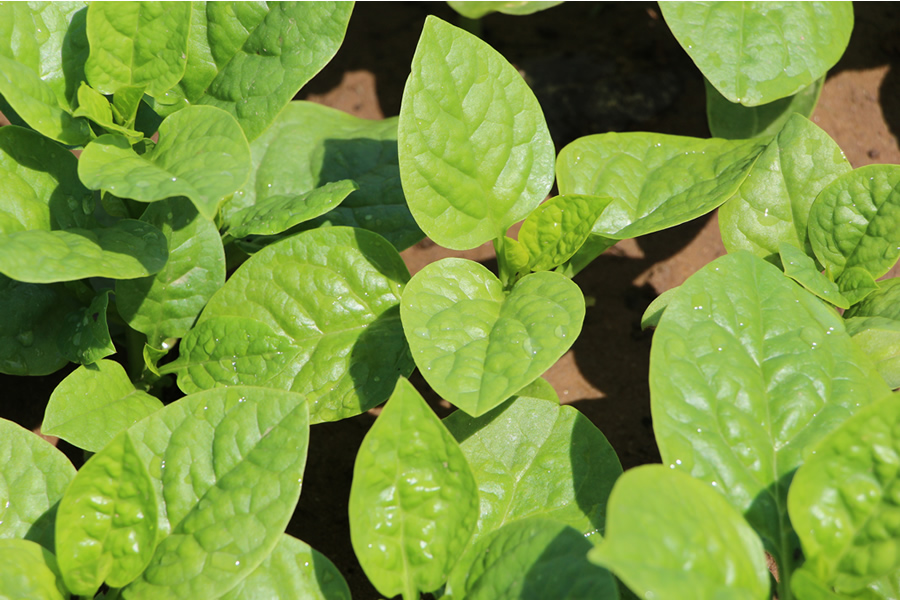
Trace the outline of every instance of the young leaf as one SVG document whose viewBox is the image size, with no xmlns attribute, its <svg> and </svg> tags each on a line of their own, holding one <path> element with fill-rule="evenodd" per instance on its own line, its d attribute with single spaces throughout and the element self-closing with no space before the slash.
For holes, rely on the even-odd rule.
<svg viewBox="0 0 900 600">
<path fill-rule="evenodd" d="M 122 126 L 114 122 L 112 106 L 104 96 L 83 82 L 78 91 L 78 107 L 73 114 L 77 117 L 87 117 L 108 131 L 122 134 L 135 143 L 144 138 L 142 133 Z"/>
<path fill-rule="evenodd" d="M 825 78 L 821 77 L 795 94 L 769 103 L 751 107 L 731 102 L 724 98 L 708 80 L 704 80 L 706 88 L 707 118 L 710 131 L 713 137 L 728 139 L 743 139 L 774 136 L 780 132 L 787 121 L 795 112 L 805 117 L 810 118 L 817 103 L 823 87 Z"/>
<path fill-rule="evenodd" d="M 900 509 L 897 504 L 900 487 L 900 405 L 895 397 L 891 396 L 863 409 L 821 441 L 795 474 L 788 498 L 789 513 L 802 545 L 806 561 L 803 568 L 837 592 L 856 594 L 878 579 L 893 573 L 900 567 Z"/>
<path fill-rule="evenodd" d="M 554 147 L 541 109 L 535 97 L 516 69 L 492 48 L 474 36 L 429 15 L 426 21 L 412 63 L 412 72 L 404 89 L 399 122 L 399 161 L 403 188 L 413 215 L 424 232 L 438 244 L 458 250 L 469 249 L 504 235 L 510 226 L 524 218 L 545 198 L 553 183 Z"/>
<path fill-rule="evenodd" d="M 308 409 L 305 397 L 285 391 L 246 387 L 235 387 L 208 391 L 188 396 L 147 417 L 127 430 L 144 464 L 148 465 L 159 503 L 159 543 L 147 569 L 120 593 L 124 600 L 172 597 L 217 598 L 249 575 L 266 559 L 278 542 L 299 498 L 308 445 Z"/>
<path fill-rule="evenodd" d="M 525 219 L 519 232 L 518 241 L 528 250 L 529 260 L 527 268 L 532 271 L 550 270 L 568 261 L 588 239 L 594 224 L 612 199 L 597 198 L 588 196 L 570 195 L 555 197 L 542 204 Z"/>
<path fill-rule="evenodd" d="M 251 573 L 233 589 L 220 598 L 224 600 L 269 600 L 275 598 L 313 600 L 350 600 L 351 596 L 348 586 L 341 573 L 329 559 L 303 542 L 285 534 L 280 539 L 274 550 L 259 567 Z"/>
<path fill-rule="evenodd" d="M 197 333 L 189 335 L 191 353 L 172 368 L 189 367 L 189 382 L 178 385 L 231 385 L 236 382 L 262 384 L 261 373 L 265 373 L 264 385 L 304 393 L 309 399 L 313 422 L 337 420 L 358 414 L 383 402 L 389 396 L 399 375 L 407 376 L 414 367 L 399 318 L 400 294 L 410 275 L 398 253 L 384 238 L 364 230 L 336 227 L 304 232 L 267 247 L 243 264 L 210 301 L 198 320 Z M 246 333 L 223 322 L 202 327 L 205 321 L 222 317 L 240 317 L 261 323 L 251 331 L 266 337 L 257 343 L 246 338 Z M 210 363 L 204 379 L 194 369 L 197 362 L 210 360 L 232 368 L 225 371 Z M 227 339 L 215 334 L 216 329 L 230 332 Z M 221 348 L 213 341 L 219 336 Z M 250 350 L 249 357 L 240 353 Z"/>
<path fill-rule="evenodd" d="M 614 198 L 593 227 L 593 233 L 610 238 L 621 239 L 636 237 L 680 224 L 708 213 L 734 195 L 766 144 L 761 140 L 738 141 L 693 138 L 649 133 L 608 133 L 580 138 L 567 146 L 560 152 L 557 164 L 558 187 L 562 195 L 574 194 Z"/>
<path fill-rule="evenodd" d="M 478 518 L 478 493 L 471 471 L 456 441 L 408 381 L 400 379 L 394 392 L 363 441 L 356 458 L 349 500 L 350 532 L 354 551 L 369 579 L 378 591 L 389 598 L 403 593 L 404 600 L 414 600 L 422 592 L 434 591 L 444 583 L 453 565 L 465 548 Z"/>
<path fill-rule="evenodd" d="M 826 274 L 835 280 L 847 268 L 860 267 L 876 278 L 885 274 L 895 263 L 900 255 L 900 173 L 900 165 L 870 165 L 852 171 L 834 180 L 822 190 L 811 207 L 809 219 L 810 242 L 818 260 L 824 265 Z"/>
<path fill-rule="evenodd" d="M 185 198 L 171 198 L 149 205 L 140 220 L 160 229 L 168 241 L 169 257 L 164 268 L 152 277 L 116 281 L 116 295 L 118 312 L 132 328 L 145 334 L 150 345 L 160 349 L 169 338 L 181 338 L 189 331 L 208 300 L 225 282 L 225 254 L 220 235 L 215 225 L 200 215 L 195 207 Z"/>
<path fill-rule="evenodd" d="M 847 46 L 853 26 L 853 10 L 850 2 L 807 3 L 785 2 L 660 2 L 662 13 L 673 34 L 703 74 L 728 101 L 750 106 L 765 104 L 794 94 L 823 76 L 839 59 Z"/>
<path fill-rule="evenodd" d="M 610 568 L 638 597 L 665 600 L 682 600 L 686 589 L 697 600 L 733 599 L 738 600 L 766 600 L 770 598 L 769 574 L 760 540 L 742 517 L 725 499 L 706 483 L 660 465 L 645 465 L 627 471 L 620 478 L 610 497 L 606 538 L 587 555 L 590 561 Z M 658 539 L 660 543 L 647 543 Z"/>
<path fill-rule="evenodd" d="M 510 523 L 480 539 L 468 549 L 452 571 L 447 587 L 447 597 L 471 600 L 494 600 L 501 592 L 503 598 L 519 600 L 538 600 L 550 598 L 561 600 L 591 599 L 596 600 L 618 600 L 619 595 L 615 579 L 607 570 L 589 562 L 587 556 L 593 545 L 577 530 L 554 520 L 531 517 Z"/>
<path fill-rule="evenodd" d="M 30 540 L 50 549 L 54 548 L 53 525 L 56 514 L 56 505 L 76 473 L 70 461 L 52 445 L 33 433 L 10 421 L 0 418 L 0 540 L 13 538 Z"/>
<path fill-rule="evenodd" d="M 444 420 L 445 425 L 458 441 L 478 485 L 481 508 L 475 536 L 481 537 L 512 521 L 529 517 L 543 517 L 571 526 L 586 536 L 604 530 L 607 497 L 622 469 L 614 451 L 600 431 L 580 412 L 569 406 L 561 406 L 552 389 L 550 400 L 534 397 L 531 385 L 514 398 L 478 418 L 472 418 L 462 411 L 456 411 Z M 534 383 L 547 383 L 541 378 Z"/>
<path fill-rule="evenodd" d="M 819 271 L 813 259 L 791 243 L 782 243 L 779 247 L 779 253 L 785 274 L 818 297 L 840 308 L 846 309 L 851 306 L 851 302 L 842 295 L 839 287 Z"/>
<path fill-rule="evenodd" d="M 239 125 L 229 114 L 217 108 L 196 106 L 187 108 L 165 119 L 159 127 L 159 143 L 145 154 L 138 155 L 125 137 L 115 134 L 104 135 L 91 142 L 84 150 L 79 160 L 78 173 L 87 188 L 108 190 L 120 197 L 146 202 L 151 202 L 175 196 L 187 196 L 207 219 L 213 218 L 223 197 L 234 192 L 244 184 L 250 172 L 250 155 L 249 146 Z"/>
<path fill-rule="evenodd" d="M 498 279 L 482 265 L 462 259 L 448 258 L 426 266 L 410 281 L 403 294 L 400 315 L 413 358 L 428 383 L 442 397 L 476 418 L 492 409 L 541 375 L 565 353 L 580 333 L 585 313 L 584 301 L 578 286 L 562 275 L 550 272 L 533 273 L 519 280 L 507 294 Z"/>
<path fill-rule="evenodd" d="M 794 471 L 804 460 L 804 452 L 860 408 L 890 393 L 869 360 L 847 335 L 841 318 L 832 309 L 785 277 L 778 268 L 748 253 L 739 252 L 716 259 L 686 281 L 670 301 L 654 334 L 650 372 L 651 406 L 656 437 L 663 462 L 715 486 L 751 523 L 779 564 L 781 575 L 788 581 L 796 549 L 786 511 L 787 489 Z"/>
<path fill-rule="evenodd" d="M 730 253 L 743 248 L 769 260 L 774 260 L 782 243 L 788 243 L 812 255 L 807 235 L 811 207 L 820 191 L 837 178 L 851 171 L 851 166 L 838 146 L 824 131 L 802 116 L 793 115 L 760 156 L 736 194 L 719 208 L 719 222 L 723 243 Z"/>
<path fill-rule="evenodd" d="M 56 550 L 61 572 L 68 588 L 77 595 L 94 595 L 104 581 L 111 587 L 121 587 L 131 582 L 143 571 L 154 552 L 158 527 L 157 500 L 151 479 L 127 432 L 123 431 L 99 452 L 90 458 L 79 471 L 60 502 L 56 524 Z"/>
<path fill-rule="evenodd" d="M 145 93 L 154 97 L 162 95 L 180 80 L 185 71 L 191 6 L 190 2 L 167 2 L 143 1 L 133 2 L 89 5 L 87 16 L 87 35 L 90 45 L 90 53 L 85 65 L 85 74 L 91 87 L 104 94 L 113 94 L 125 86 L 146 86 Z"/>
<path fill-rule="evenodd" d="M 79 367 L 64 379 L 51 394 L 42 425 L 42 433 L 57 436 L 89 452 L 98 452 L 118 434 L 146 416 L 162 408 L 162 403 L 154 397 L 135 388 L 121 364 L 107 360 L 102 360 L 93 365 Z"/>
<path fill-rule="evenodd" d="M 0 582 L 3 582 L 3 597 L 12 600 L 67 600 L 70 596 L 61 576 L 54 555 L 47 549 L 27 540 L 15 539 L 0 539 Z"/>
</svg>

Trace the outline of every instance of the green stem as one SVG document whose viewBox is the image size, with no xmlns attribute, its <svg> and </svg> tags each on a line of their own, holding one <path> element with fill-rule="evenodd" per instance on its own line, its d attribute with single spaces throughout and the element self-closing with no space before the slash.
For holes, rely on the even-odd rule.
<svg viewBox="0 0 900 600">
<path fill-rule="evenodd" d="M 498 266 L 498 275 L 502 285 L 507 290 L 512 286 L 515 281 L 516 274 L 515 269 L 507 260 L 507 254 L 504 250 L 505 236 L 497 237 L 493 242 Z"/>
</svg>

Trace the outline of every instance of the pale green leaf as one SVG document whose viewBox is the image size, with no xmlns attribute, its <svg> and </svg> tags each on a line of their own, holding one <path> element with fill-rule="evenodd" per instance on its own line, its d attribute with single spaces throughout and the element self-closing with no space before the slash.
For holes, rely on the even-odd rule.
<svg viewBox="0 0 900 600">
<path fill-rule="evenodd" d="M 118 434 L 146 416 L 162 408 L 162 403 L 154 397 L 135 388 L 121 364 L 108 360 L 101 360 L 95 364 L 79 367 L 64 379 L 51 394 L 42 425 L 42 433 L 59 437 L 74 445 L 90 452 L 98 452 Z"/>
<path fill-rule="evenodd" d="M 88 188 L 109 190 L 120 197 L 146 202 L 151 202 L 175 196 L 187 196 L 207 219 L 213 218 L 223 197 L 234 192 L 244 184 L 250 172 L 250 155 L 249 146 L 237 122 L 221 109 L 200 106 L 187 108 L 166 118 L 159 127 L 159 142 L 150 150 L 141 156 L 135 152 L 126 138 L 115 134 L 104 135 L 90 143 L 82 153 L 78 168 L 79 176 Z"/>
<path fill-rule="evenodd" d="M 588 238 L 595 223 L 612 199 L 575 195 L 564 195 L 555 197 L 543 203 L 528 216 L 523 223 L 518 235 L 518 241 L 527 249 L 529 256 L 528 268 L 532 271 L 548 270 L 557 267 L 570 259 L 582 246 Z"/>
<path fill-rule="evenodd" d="M 694 138 L 648 133 L 609 133 L 578 138 L 560 152 L 557 164 L 557 174 L 560 193 L 614 198 L 593 228 L 593 233 L 610 238 L 625 239 L 640 236 L 683 223 L 708 213 L 723 203 L 735 193 L 765 147 L 765 142 L 759 140 L 739 141 Z"/>
<path fill-rule="evenodd" d="M 682 600 L 686 590 L 690 590 L 690 597 L 699 600 L 768 600 L 771 596 L 766 558 L 759 538 L 734 508 L 707 483 L 661 465 L 645 465 L 626 471 L 613 489 L 609 504 L 609 516 L 605 539 L 587 555 L 589 560 L 608 568 L 620 578 L 640 597 L 662 600 Z"/>
<path fill-rule="evenodd" d="M 4 600 L 68 600 L 69 593 L 61 577 L 55 556 L 48 550 L 30 541 L 18 539 L 0 539 L 0 581 L 3 585 L 2 592 Z"/>
<path fill-rule="evenodd" d="M 104 96 L 83 82 L 78 91 L 78 107 L 72 114 L 77 117 L 84 117 L 88 118 L 108 131 L 122 134 L 134 142 L 140 141 L 143 137 L 142 133 L 122 126 L 114 122 L 112 106 Z"/>
<path fill-rule="evenodd" d="M 575 283 L 560 274 L 549 272 L 534 273 L 519 280 L 508 294 L 494 275 L 481 265 L 464 259 L 448 258 L 427 266 L 414 276 L 404 291 L 400 313 L 413 358 L 428 383 L 440 396 L 473 416 L 479 416 L 496 406 L 536 379 L 565 353 L 580 333 L 585 311 L 583 296 Z"/>
<path fill-rule="evenodd" d="M 836 282 L 842 294 L 848 301 L 851 305 L 860 302 L 871 294 L 879 289 L 879 284 L 868 270 L 863 267 L 855 266 L 844 269 L 838 277 Z"/>
<path fill-rule="evenodd" d="M 837 62 L 847 47 L 854 20 L 852 4 L 848 2 L 661 2 L 662 15 L 673 34 L 707 79 L 728 101 L 750 106 L 765 104 L 794 94 L 825 75 Z"/>
<path fill-rule="evenodd" d="M 378 591 L 389 598 L 401 594 L 406 598 L 418 597 L 417 592 L 432 592 L 444 583 L 453 565 L 464 550 L 478 518 L 478 492 L 472 473 L 456 441 L 408 381 L 402 378 L 375 423 L 365 437 L 356 458 L 349 500 L 350 532 L 354 551 L 365 573 Z"/>
<path fill-rule="evenodd" d="M 483 41 L 430 15 L 426 20 L 412 63 L 412 72 L 404 89 L 399 122 L 399 161 L 403 188 L 413 215 L 424 232 L 437 243 L 452 249 L 469 249 L 504 235 L 509 227 L 524 218 L 545 198 L 553 183 L 554 148 L 541 108 L 532 92 L 514 67 Z"/>
<path fill-rule="evenodd" d="M 111 109 L 115 123 L 127 128 L 134 126 L 138 110 L 146 88 L 145 86 L 125 86 L 116 91 L 113 97 L 112 105 Z"/>
<path fill-rule="evenodd" d="M 728 139 L 745 139 L 755 137 L 775 136 L 780 132 L 787 121 L 795 112 L 807 118 L 811 116 L 820 96 L 825 78 L 821 78 L 790 96 L 762 105 L 750 107 L 728 101 L 706 80 L 707 119 L 710 131 L 713 137 Z"/>
<path fill-rule="evenodd" d="M 493 12 L 498 12 L 510 15 L 529 15 L 562 4 L 562 0 L 536 1 L 511 0 L 491 1 L 466 1 L 450 0 L 446 3 L 462 16 L 471 19 L 478 19 Z"/>
<path fill-rule="evenodd" d="M 844 313 L 844 318 L 857 317 L 882 317 L 900 322 L 900 278 L 890 278 L 880 282 L 879 289 L 851 308 Z"/>
<path fill-rule="evenodd" d="M 786 275 L 801 285 L 808 291 L 820 298 L 840 308 L 846 309 L 850 307 L 851 302 L 841 294 L 841 289 L 818 270 L 814 259 L 795 246 L 789 243 L 782 243 L 779 247 L 779 254 Z"/>
<path fill-rule="evenodd" d="M 871 359 L 879 372 L 892 389 L 900 388 L 900 322 L 882 317 L 853 317 L 845 319 L 847 330 L 854 340 Z"/>
</svg>

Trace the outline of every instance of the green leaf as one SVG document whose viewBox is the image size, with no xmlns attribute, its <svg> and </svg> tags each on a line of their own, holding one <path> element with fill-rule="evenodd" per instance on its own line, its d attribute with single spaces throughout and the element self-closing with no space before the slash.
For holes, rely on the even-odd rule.
<svg viewBox="0 0 900 600">
<path fill-rule="evenodd" d="M 145 86 L 128 86 L 120 88 L 113 96 L 112 112 L 115 122 L 120 125 L 129 128 L 134 126 L 138 110 L 146 88 Z"/>
<path fill-rule="evenodd" d="M 562 275 L 550 272 L 535 273 L 519 280 L 507 295 L 498 279 L 483 266 L 463 259 L 449 258 L 428 265 L 411 280 L 404 291 L 400 314 L 414 360 L 428 383 L 440 396 L 473 416 L 479 416 L 490 410 L 536 379 L 565 353 L 580 333 L 585 313 L 584 301 L 578 286 Z"/>
<path fill-rule="evenodd" d="M 0 579 L 3 583 L 3 598 L 13 600 L 65 600 L 69 598 L 69 593 L 61 577 L 55 556 L 47 549 L 27 540 L 15 539 L 0 539 Z"/>
<path fill-rule="evenodd" d="M 452 249 L 469 249 L 504 235 L 511 225 L 523 219 L 545 198 L 553 183 L 554 147 L 541 109 L 535 97 L 516 69 L 492 48 L 474 36 L 429 15 L 426 21 L 412 63 L 412 71 L 403 93 L 399 124 L 399 161 L 403 188 L 413 215 L 424 232 L 437 243 Z"/>
<path fill-rule="evenodd" d="M 119 313 L 132 328 L 145 334 L 149 345 L 160 348 L 171 338 L 180 338 L 186 335 L 209 299 L 225 282 L 225 253 L 218 230 L 212 222 L 202 217 L 186 198 L 172 198 L 149 205 L 141 220 L 159 228 L 168 240 L 169 257 L 164 268 L 152 277 L 116 281 L 117 306 Z"/>
<path fill-rule="evenodd" d="M 737 511 L 708 484 L 661 465 L 644 465 L 627 471 L 619 480 L 610 497 L 606 538 L 588 554 L 589 560 L 609 568 L 640 597 L 664 600 L 682 600 L 687 589 L 696 600 L 715 600 L 725 598 L 737 600 L 768 600 L 771 596 L 765 556 L 759 539 Z"/>
<path fill-rule="evenodd" d="M 56 528 L 56 550 L 61 572 L 68 588 L 77 595 L 94 595 L 104 581 L 111 587 L 121 587 L 133 581 L 145 568 L 153 555 L 158 527 L 157 500 L 151 479 L 127 432 L 123 431 L 82 466 L 60 502 Z"/>
<path fill-rule="evenodd" d="M 593 228 L 594 234 L 617 239 L 628 239 L 677 225 L 706 214 L 719 206 L 735 193 L 766 146 L 761 140 L 738 141 L 694 138 L 648 133 L 609 133 L 579 138 L 560 151 L 557 166 L 559 193 L 609 197 L 614 198 Z"/>
<path fill-rule="evenodd" d="M 120 197 L 146 202 L 151 202 L 175 196 L 187 196 L 207 219 L 213 218 L 223 197 L 234 192 L 244 184 L 250 172 L 250 155 L 249 146 L 237 122 L 224 111 L 211 107 L 188 107 L 165 119 L 159 127 L 159 142 L 149 151 L 139 156 L 125 137 L 113 134 L 104 135 L 93 141 L 85 148 L 79 161 L 78 174 L 88 188 L 109 190 Z"/>
<path fill-rule="evenodd" d="M 127 137 L 134 143 L 143 139 L 143 133 L 122 126 L 114 122 L 112 106 L 104 96 L 83 82 L 78 91 L 78 107 L 73 114 L 77 117 L 82 116 L 90 119 L 108 131 L 119 133 Z"/>
<path fill-rule="evenodd" d="M 179 81 L 185 72 L 190 20 L 191 3 L 142 1 L 110 4 L 90 4 L 87 14 L 87 35 L 90 45 L 90 53 L 85 65 L 85 74 L 91 87 L 104 94 L 113 94 L 125 86 L 146 86 L 145 92 L 153 98 L 162 95 Z"/>
<path fill-rule="evenodd" d="M 160 271 L 165 265 L 168 254 L 165 237 L 157 228 L 143 222 L 125 219 L 108 228 L 88 230 L 75 228 L 55 231 L 37 230 L 14 232 L 0 237 L 0 272 L 14 280 L 31 283 L 48 283 L 77 280 L 92 277 L 106 277 L 120 279 L 143 277 Z"/>
<path fill-rule="evenodd" d="M 650 373 L 651 407 L 655 434 L 663 462 L 715 486 L 750 522 L 778 563 L 781 576 L 789 580 L 797 547 L 787 516 L 787 491 L 794 470 L 803 463 L 805 452 L 856 411 L 890 392 L 864 353 L 852 341 L 835 311 L 788 279 L 776 267 L 748 253 L 739 252 L 716 259 L 687 280 L 669 302 L 654 335 Z"/>
<path fill-rule="evenodd" d="M 67 458 L 53 446 L 35 434 L 10 421 L 0 418 L 0 540 L 25 538 L 50 549 L 54 548 L 53 525 L 56 514 L 56 506 L 75 474 L 75 469 Z"/>
<path fill-rule="evenodd" d="M 108 360 L 102 360 L 93 365 L 81 366 L 65 378 L 51 394 L 42 425 L 42 433 L 59 437 L 70 443 L 90 452 L 98 452 L 122 431 L 146 416 L 162 408 L 162 403 L 154 397 L 135 388 L 121 364 Z"/>
<path fill-rule="evenodd" d="M 351 542 L 361 566 L 376 589 L 388 598 L 403 593 L 404 600 L 418 598 L 418 592 L 433 592 L 445 582 L 450 570 L 465 548 L 478 518 L 478 492 L 471 471 L 456 441 L 408 381 L 400 379 L 395 390 L 363 441 L 355 461 L 349 504 Z"/>
<path fill-rule="evenodd" d="M 676 287 L 667 290 L 658 295 L 649 305 L 642 316 L 641 323 L 642 331 L 652 327 L 656 328 L 666 308 L 674 296 L 680 288 Z"/>
<path fill-rule="evenodd" d="M 206 391 L 183 398 L 135 424 L 127 432 L 152 478 L 159 504 L 159 542 L 150 563 L 139 578 L 121 591 L 122 599 L 195 598 L 218 598 L 254 571 L 272 552 L 290 519 L 298 499 L 307 454 L 309 421 L 306 400 L 296 393 L 244 386 Z"/>
<path fill-rule="evenodd" d="M 838 592 L 857 593 L 879 578 L 892 574 L 900 567 L 900 529 L 897 524 L 900 516 L 897 500 L 900 494 L 900 405 L 895 397 L 891 396 L 863 409 L 818 444 L 795 474 L 788 499 L 790 517 L 800 538 L 806 560 L 804 568 Z"/>
<path fill-rule="evenodd" d="M 107 290 L 96 295 L 88 306 L 81 310 L 71 312 L 66 316 L 65 325 L 58 331 L 57 340 L 62 355 L 70 361 L 85 365 L 94 363 L 116 352 L 110 336 L 107 320 L 107 308 L 111 291 Z"/>
<path fill-rule="evenodd" d="M 852 307 L 844 313 L 844 318 L 857 317 L 882 317 L 900 322 L 900 278 L 890 278 L 880 282 L 880 288 Z"/>
<path fill-rule="evenodd" d="M 616 454 L 602 433 L 580 412 L 569 406 L 560 406 L 551 387 L 552 400 L 535 398 L 531 389 L 522 390 L 516 397 L 476 419 L 459 410 L 444 419 L 445 425 L 458 441 L 478 485 L 481 507 L 475 537 L 481 537 L 512 521 L 530 517 L 547 518 L 572 527 L 587 536 L 604 530 L 608 494 L 622 469 Z"/>
<path fill-rule="evenodd" d="M 798 3 L 794 2 L 660 2 L 662 13 L 673 34 L 704 75 L 728 101 L 750 106 L 765 104 L 794 94 L 824 76 L 837 62 L 847 47 L 854 20 L 851 2 Z"/>
<path fill-rule="evenodd" d="M 567 262 L 560 266 L 557 271 L 571 278 L 572 278 L 595 259 L 617 243 L 618 240 L 591 233 L 588 237 L 585 242 Z M 602 199 L 605 200 L 612 201 L 612 199 Z M 599 197 L 593 197 L 599 199 Z"/>
<path fill-rule="evenodd" d="M 842 293 L 851 305 L 860 302 L 871 294 L 879 289 L 879 285 L 871 274 L 866 268 L 855 266 L 846 269 L 842 271 L 836 282 Z"/>
<path fill-rule="evenodd" d="M 819 271 L 813 258 L 809 256 L 795 246 L 789 243 L 783 243 L 778 247 L 785 274 L 818 297 L 840 308 L 846 309 L 851 306 L 851 302 L 842 295 L 839 287 Z"/>
<path fill-rule="evenodd" d="M 790 117 L 784 127 L 765 149 L 734 196 L 721 206 L 719 213 L 720 229 L 724 245 L 729 252 L 744 249 L 773 262 L 783 243 L 788 243 L 812 255 L 807 235 L 811 207 L 820 191 L 837 178 L 851 171 L 851 166 L 838 146 L 826 133 L 804 117 L 795 115 Z"/>
<path fill-rule="evenodd" d="M 209 104 L 227 110 L 239 121 L 248 139 L 253 140 L 263 132 L 300 89 L 330 61 L 342 43 L 353 6 L 351 2 L 280 2 L 267 5 L 260 3 L 213 3 L 195 4 L 191 19 L 191 30 L 185 75 L 179 84 L 159 101 L 175 110 L 187 103 Z"/>
<path fill-rule="evenodd" d="M 298 196 L 269 196 L 264 200 L 242 210 L 232 216 L 231 222 L 235 224 L 229 228 L 228 233 L 236 239 L 250 235 L 267 235 L 281 233 L 294 226 L 322 215 L 332 210 L 359 187 L 356 183 L 350 180 L 343 180 L 338 182 L 330 183 Z"/>
<path fill-rule="evenodd" d="M 847 330 L 854 340 L 871 359 L 879 372 L 892 389 L 900 388 L 900 322 L 895 320 L 876 316 L 870 317 L 853 317 L 846 319 Z"/>
<path fill-rule="evenodd" d="M 560 522 L 533 517 L 510 523 L 480 539 L 470 548 L 452 571 L 447 587 L 448 597 L 472 600 L 492 600 L 498 597 L 521 600 L 536 600 L 550 598 L 562 600 L 590 599 L 599 600 L 618 600 L 619 594 L 615 580 L 608 571 L 589 562 L 587 556 L 593 545 L 580 532 Z"/>
<path fill-rule="evenodd" d="M 273 551 L 266 560 L 234 588 L 223 596 L 221 600 L 269 600 L 275 598 L 291 598 L 307 600 L 350 600 L 351 596 L 348 586 L 341 573 L 329 559 L 303 542 L 288 535 L 282 535 Z"/>
<path fill-rule="evenodd" d="M 793 114 L 798 113 L 804 117 L 810 118 L 817 103 L 826 78 L 822 77 L 792 95 L 769 103 L 751 107 L 731 102 L 723 97 L 708 80 L 705 79 L 707 108 L 707 118 L 710 131 L 713 137 L 728 139 L 745 139 L 755 137 L 776 136 Z"/>
<path fill-rule="evenodd" d="M 169 367 L 188 369 L 178 380 L 182 389 L 251 382 L 302 393 L 309 398 L 313 422 L 338 420 L 361 413 L 383 402 L 390 395 L 399 376 L 407 376 L 414 367 L 399 318 L 400 294 L 410 275 L 397 251 L 384 238 L 364 230 L 335 227 L 304 232 L 267 247 L 245 262 L 209 302 L 196 327 L 183 342 L 190 353 Z M 236 317 L 260 323 L 247 331 L 262 336 L 258 341 L 248 339 L 238 320 L 220 321 L 220 317 Z M 228 333 L 225 337 L 216 334 L 217 329 Z M 215 318 L 216 323 L 203 324 Z M 222 345 L 214 343 L 218 336 Z"/>
<path fill-rule="evenodd" d="M 571 195 L 567 196 L 557 196 L 543 203 L 526 218 L 518 234 L 518 241 L 527 249 L 529 256 L 528 268 L 532 271 L 549 270 L 561 265 L 572 257 L 588 238 L 596 221 L 612 199 L 599 198 L 588 196 Z"/>
<path fill-rule="evenodd" d="M 501 1 L 463 1 L 451 0 L 446 3 L 462 16 L 471 19 L 478 19 L 491 13 L 496 12 L 511 15 L 529 15 L 562 4 L 562 0 L 538 1 L 505 0 Z"/>
</svg>

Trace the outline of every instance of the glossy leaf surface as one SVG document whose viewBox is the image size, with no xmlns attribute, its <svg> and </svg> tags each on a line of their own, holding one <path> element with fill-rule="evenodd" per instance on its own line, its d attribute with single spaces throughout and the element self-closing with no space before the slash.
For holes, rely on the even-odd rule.
<svg viewBox="0 0 900 600">
<path fill-rule="evenodd" d="M 815 260 L 796 247 L 788 243 L 782 243 L 779 249 L 780 258 L 786 275 L 820 298 L 840 308 L 848 309 L 851 303 L 841 292 L 839 287 L 818 270 Z"/>
<path fill-rule="evenodd" d="M 428 383 L 442 397 L 473 416 L 479 416 L 496 406 L 536 379 L 565 353 L 580 333 L 585 311 L 583 296 L 575 283 L 560 274 L 549 272 L 534 273 L 519 280 L 507 295 L 498 279 L 483 266 L 463 259 L 448 258 L 429 265 L 415 275 L 404 291 L 400 313 L 413 358 Z"/>
<path fill-rule="evenodd" d="M 162 408 L 162 404 L 157 398 L 135 388 L 121 364 L 107 360 L 102 360 L 93 365 L 79 367 L 64 379 L 51 394 L 42 425 L 42 433 L 57 436 L 89 452 L 98 452 L 118 434 L 146 416 Z"/>
<path fill-rule="evenodd" d="M 750 107 L 728 101 L 705 79 L 707 110 L 707 120 L 712 137 L 728 139 L 745 139 L 755 137 L 777 136 L 791 115 L 798 113 L 807 118 L 811 116 L 821 93 L 825 78 L 822 77 L 793 95 L 761 105 Z"/>
<path fill-rule="evenodd" d="M 610 497 L 606 538 L 587 555 L 591 561 L 609 568 L 640 597 L 664 600 L 681 600 L 686 589 L 697 600 L 710 600 L 722 598 L 763 600 L 770 598 L 768 569 L 760 540 L 736 510 L 707 483 L 661 465 L 645 465 L 627 471 L 619 480 Z"/>
<path fill-rule="evenodd" d="M 747 518 L 783 569 L 791 569 L 795 548 L 786 511 L 787 490 L 793 473 L 813 445 L 859 409 L 890 392 L 872 364 L 850 338 L 835 311 L 785 277 L 776 267 L 750 254 L 741 251 L 717 259 L 689 278 L 672 298 L 657 327 L 651 352 L 650 389 L 655 434 L 663 462 L 714 486 Z"/>
<path fill-rule="evenodd" d="M 472 35 L 431 16 L 426 21 L 412 64 L 412 71 L 404 90 L 399 123 L 399 161 L 404 193 L 417 223 L 428 236 L 440 245 L 455 249 L 469 249 L 504 235 L 510 226 L 524 218 L 545 198 L 553 183 L 554 147 L 540 107 L 532 92 L 513 66 L 488 45 Z"/>
<path fill-rule="evenodd" d="M 402 378 L 375 423 L 367 434 L 357 454 L 349 500 L 350 530 L 354 551 L 369 579 L 378 591 L 389 598 L 402 593 L 407 598 L 415 598 L 418 592 L 434 591 L 445 582 L 453 565 L 463 551 L 478 519 L 478 496 L 476 484 L 465 458 L 456 441 L 408 381 Z"/>
<path fill-rule="evenodd" d="M 749 106 L 757 106 L 794 94 L 823 76 L 839 59 L 847 46 L 853 26 L 853 10 L 850 2 L 824 2 L 806 3 L 784 2 L 661 2 L 662 13 L 673 34 L 706 78 L 727 100 Z"/>
<path fill-rule="evenodd" d="M 56 560 L 52 552 L 30 541 L 18 539 L 0 539 L 0 579 L 3 583 L 3 598 L 13 600 L 67 600 L 70 596 L 60 575 Z"/>
<path fill-rule="evenodd" d="M 760 140 L 738 141 L 693 138 L 649 133 L 609 133 L 579 138 L 560 151 L 557 167 L 558 184 L 561 195 L 574 194 L 614 198 L 593 228 L 593 233 L 615 239 L 628 239 L 677 225 L 708 213 L 723 203 L 735 193 L 765 146 Z"/>
<path fill-rule="evenodd" d="M 532 271 L 549 270 L 561 265 L 572 257 L 583 245 L 590 235 L 594 224 L 608 205 L 608 201 L 584 196 L 570 195 L 555 197 L 542 204 L 525 219 L 518 234 L 518 242 L 523 245 L 528 252 L 529 258 L 527 268 Z"/>
</svg>

